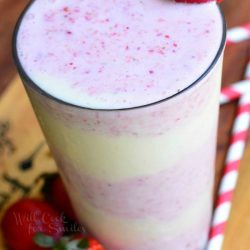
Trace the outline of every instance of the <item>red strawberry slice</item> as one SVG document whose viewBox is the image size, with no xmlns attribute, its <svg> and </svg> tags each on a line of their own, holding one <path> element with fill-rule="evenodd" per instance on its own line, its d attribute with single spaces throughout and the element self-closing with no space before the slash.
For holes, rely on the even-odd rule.
<svg viewBox="0 0 250 250">
<path fill-rule="evenodd" d="M 7 245 L 10 250 L 39 250 L 44 248 L 37 247 L 33 241 L 35 234 L 39 232 L 45 233 L 50 236 L 57 240 L 62 236 L 64 231 L 63 226 L 63 222 L 60 218 L 60 214 L 56 211 L 46 202 L 40 200 L 27 198 L 19 201 L 14 204 L 8 209 L 3 218 L 2 223 L 2 227 L 3 235 Z"/>
<path fill-rule="evenodd" d="M 198 3 L 198 4 L 210 2 L 215 1 L 218 3 L 222 2 L 222 0 L 175 0 L 176 2 L 181 3 Z"/>
</svg>

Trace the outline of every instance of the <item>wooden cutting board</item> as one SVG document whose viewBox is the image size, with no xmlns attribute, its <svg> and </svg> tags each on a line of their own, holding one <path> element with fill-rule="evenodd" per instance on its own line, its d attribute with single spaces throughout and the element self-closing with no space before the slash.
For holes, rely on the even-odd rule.
<svg viewBox="0 0 250 250">
<path fill-rule="evenodd" d="M 47 146 L 22 85 L 19 78 L 16 77 L 4 94 L 0 100 L 0 212 L 0 217 L 9 205 L 16 200 L 25 195 L 34 196 L 39 196 L 39 192 L 42 182 L 36 181 L 41 174 L 56 171 L 56 166 Z M 250 250 L 250 155 L 250 145 L 248 144 L 244 158 L 242 162 L 240 176 L 237 189 L 234 198 L 233 207 L 230 220 L 227 227 L 226 238 L 223 250 Z M 0 237 L 0 250 L 4 249 L 3 239 Z"/>
</svg>

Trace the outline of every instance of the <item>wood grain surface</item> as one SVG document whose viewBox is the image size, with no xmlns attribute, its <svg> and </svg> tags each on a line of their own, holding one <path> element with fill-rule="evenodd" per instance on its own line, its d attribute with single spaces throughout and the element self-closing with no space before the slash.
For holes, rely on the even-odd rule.
<svg viewBox="0 0 250 250">
<path fill-rule="evenodd" d="M 240 180 L 235 194 L 232 214 L 227 229 L 226 238 L 223 250 L 250 250 L 250 158 L 250 145 L 248 144 L 244 160 L 241 165 Z M 13 63 L 11 55 L 11 38 L 14 26 L 19 15 L 23 8 L 30 1 L 26 0 L 0 0 L 0 90 L 0 95 L 16 75 L 16 70 Z M 228 85 L 235 81 L 242 79 L 247 61 L 250 55 L 250 40 L 236 45 L 231 46 L 226 49 L 224 62 L 223 81 L 223 86 Z M 216 163 L 216 182 L 215 189 L 217 189 L 218 182 L 220 179 L 226 152 L 228 145 L 230 132 L 235 114 L 237 102 L 225 106 L 221 109 L 220 116 L 218 143 L 218 151 Z M 222 4 L 222 8 L 225 14 L 229 28 L 243 23 L 250 22 L 250 0 L 225 0 Z M 17 109 L 15 107 L 15 99 L 18 95 L 19 91 L 23 89 L 16 90 L 11 86 L 7 94 L 10 100 L 6 101 L 6 94 L 4 95 L 5 101 L 0 100 L 0 113 L 3 114 L 3 106 L 7 107 L 6 115 L 12 113 L 19 117 L 15 122 L 29 122 L 26 120 L 21 121 L 21 115 L 17 112 L 22 112 L 27 108 L 20 109 L 22 106 Z M 29 144 L 23 136 L 19 143 Z M 35 123 L 34 117 L 30 120 Z M 34 146 L 31 142 L 30 149 Z M 14 84 L 18 84 L 16 79 Z M 28 102 L 24 105 L 29 105 Z"/>
</svg>

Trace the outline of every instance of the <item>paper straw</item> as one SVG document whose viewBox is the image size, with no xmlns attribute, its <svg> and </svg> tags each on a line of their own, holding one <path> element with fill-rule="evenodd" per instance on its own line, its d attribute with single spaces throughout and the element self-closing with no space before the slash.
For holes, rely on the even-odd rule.
<svg viewBox="0 0 250 250">
<path fill-rule="evenodd" d="M 228 221 L 231 209 L 232 203 L 233 194 L 235 190 L 238 178 L 240 162 L 244 153 L 248 132 L 250 125 L 250 91 L 241 97 L 239 101 L 238 109 L 236 118 L 234 122 L 230 144 L 227 154 L 224 172 L 220 185 L 218 197 L 212 222 L 211 231 L 209 236 L 209 240 L 207 250 L 221 250 L 223 243 L 225 231 L 227 221 Z M 250 61 L 247 66 L 246 75 L 246 79 L 250 80 Z"/>
<path fill-rule="evenodd" d="M 228 45 L 238 43 L 244 41 L 248 39 L 250 39 L 250 23 L 246 23 L 246 24 L 236 27 L 229 29 L 227 33 L 227 39 L 226 44 Z"/>
<path fill-rule="evenodd" d="M 222 88 L 220 96 L 220 103 L 221 105 L 226 104 L 230 102 L 238 99 L 244 94 L 250 92 L 250 80 L 243 80 L 232 84 L 229 86 Z"/>
</svg>

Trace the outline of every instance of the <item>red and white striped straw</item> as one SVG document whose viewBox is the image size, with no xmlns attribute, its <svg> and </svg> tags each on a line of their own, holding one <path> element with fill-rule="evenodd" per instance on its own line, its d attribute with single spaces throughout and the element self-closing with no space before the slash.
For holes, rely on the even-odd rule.
<svg viewBox="0 0 250 250">
<path fill-rule="evenodd" d="M 229 86 L 222 88 L 220 96 L 220 103 L 221 105 L 226 104 L 232 101 L 239 99 L 243 94 L 248 93 L 250 92 L 250 80 L 243 80 L 232 84 Z"/>
<path fill-rule="evenodd" d="M 248 132 L 250 125 L 250 92 L 243 94 L 239 101 L 237 115 L 233 127 L 230 145 L 227 153 L 226 162 L 224 173 L 220 185 L 218 197 L 212 222 L 211 231 L 209 236 L 209 240 L 207 250 L 221 250 L 223 243 L 225 231 L 227 221 L 228 221 L 231 209 L 232 203 L 233 194 L 237 184 L 239 169 L 240 162 L 244 153 Z M 247 66 L 246 75 L 246 79 L 250 80 L 250 61 Z"/>
<path fill-rule="evenodd" d="M 248 39 L 250 39 L 250 23 L 246 23 L 246 24 L 236 27 L 229 29 L 227 33 L 227 45 L 238 43 Z"/>
</svg>

